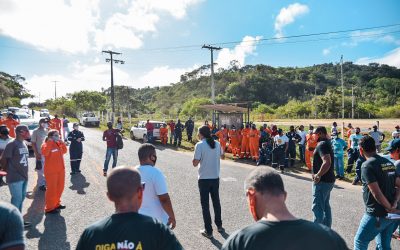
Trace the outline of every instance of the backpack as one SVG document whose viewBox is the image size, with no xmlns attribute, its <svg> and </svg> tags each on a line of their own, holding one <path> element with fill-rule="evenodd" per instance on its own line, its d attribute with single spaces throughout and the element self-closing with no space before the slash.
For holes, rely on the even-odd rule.
<svg viewBox="0 0 400 250">
<path fill-rule="evenodd" d="M 123 139 L 121 134 L 120 133 L 116 133 L 116 140 L 117 148 L 118 150 L 122 149 L 124 145 L 123 144 Z"/>
</svg>

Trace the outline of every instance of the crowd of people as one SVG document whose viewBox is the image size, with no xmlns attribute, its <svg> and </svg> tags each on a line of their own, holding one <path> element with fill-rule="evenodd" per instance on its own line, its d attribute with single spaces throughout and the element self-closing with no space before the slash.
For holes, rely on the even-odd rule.
<svg viewBox="0 0 400 250">
<path fill-rule="evenodd" d="M 375 125 L 371 131 L 361 133 L 359 128 L 353 129 L 350 124 L 346 132 L 347 142 L 339 137 L 340 132 L 335 122 L 330 132 L 322 125 L 314 129 L 311 125 L 308 132 L 304 132 L 304 126 L 290 126 L 288 133 L 274 125 L 257 128 L 254 124 L 246 124 L 239 128 L 224 125 L 218 130 L 206 122 L 197 132 L 198 140 L 195 146 L 192 165 L 198 169 L 198 184 L 204 227 L 200 232 L 206 238 L 213 239 L 213 230 L 209 199 L 211 198 L 214 214 L 214 222 L 218 232 L 224 234 L 222 215 L 223 205 L 219 198 L 220 175 L 220 160 L 224 159 L 226 152 L 231 152 L 234 157 L 254 159 L 259 166 L 250 173 L 245 182 L 246 195 L 250 212 L 256 223 L 234 233 L 225 242 L 221 249 L 348 249 L 343 239 L 331 229 L 332 215 L 330 204 L 330 194 L 337 178 L 342 179 L 344 174 L 343 158 L 347 150 L 349 159 L 348 173 L 356 163 L 357 178 L 363 183 L 363 196 L 366 209 L 354 239 L 354 249 L 368 249 L 368 245 L 374 238 L 379 249 L 390 249 L 391 236 L 399 225 L 398 220 L 389 219 L 391 214 L 400 214 L 400 131 L 398 125 L 387 150 L 395 163 L 379 155 L 384 136 Z M 143 249 L 183 249 L 172 230 L 178 225 L 164 174 L 156 167 L 157 155 L 154 145 L 146 142 L 138 149 L 139 167 L 117 167 L 118 150 L 122 148 L 120 141 L 122 127 L 113 128 L 113 123 L 109 122 L 102 138 L 107 144 L 103 173 L 107 178 L 107 195 L 116 207 L 114 214 L 88 227 L 81 236 L 76 249 Z M 0 249 L 23 246 L 22 228 L 31 226 L 28 221 L 23 221 L 21 215 L 27 188 L 29 152 L 25 140 L 31 138 L 32 146 L 36 159 L 37 189 L 45 192 L 44 214 L 58 213 L 67 206 L 61 203 L 65 179 L 64 155 L 69 151 L 70 155 L 71 175 L 80 174 L 80 162 L 82 158 L 84 136 L 78 124 L 73 123 L 73 130 L 66 133 L 64 124 L 68 124 L 68 119 L 40 119 L 39 126 L 31 135 L 27 126 L 21 125 L 10 115 L 5 119 L 14 119 L 0 124 L 1 175 L 5 175 L 11 198 L 11 205 L 0 202 L 0 223 L 5 226 L 0 228 Z M 313 223 L 294 217 L 285 205 L 286 193 L 282 179 L 276 170 L 284 172 L 285 168 L 294 166 L 296 157 L 296 147 L 299 148 L 301 162 L 305 163 L 312 175 L 312 201 Z M 179 120 L 176 124 L 172 121 L 167 125 L 174 128 L 174 145 L 180 145 L 183 129 L 192 135 L 194 127 L 193 121 L 182 124 Z M 108 175 L 108 166 L 113 155 L 112 171 Z M 146 125 L 150 139 L 152 135 L 151 127 Z M 262 163 L 272 167 L 262 167 Z"/>
</svg>

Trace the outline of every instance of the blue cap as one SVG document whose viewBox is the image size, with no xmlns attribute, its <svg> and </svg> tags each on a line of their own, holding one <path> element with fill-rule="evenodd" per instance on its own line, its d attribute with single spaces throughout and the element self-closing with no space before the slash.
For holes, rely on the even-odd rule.
<svg viewBox="0 0 400 250">
<path fill-rule="evenodd" d="M 389 146 L 384 150 L 390 151 L 393 151 L 399 148 L 400 148 L 400 139 L 393 139 L 393 140 L 389 142 Z"/>
</svg>

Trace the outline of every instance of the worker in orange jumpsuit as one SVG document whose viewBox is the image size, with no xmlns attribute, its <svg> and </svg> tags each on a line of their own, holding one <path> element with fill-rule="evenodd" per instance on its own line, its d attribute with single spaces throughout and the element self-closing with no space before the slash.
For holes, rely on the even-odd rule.
<svg viewBox="0 0 400 250">
<path fill-rule="evenodd" d="M 64 190 L 65 176 L 65 165 L 63 157 L 64 154 L 67 153 L 67 148 L 64 142 L 61 140 L 60 135 L 57 130 L 51 130 L 48 132 L 48 136 L 46 140 L 42 145 L 41 150 L 42 155 L 44 158 L 44 172 L 46 183 L 47 189 L 45 195 L 45 213 L 58 213 L 60 208 L 64 210 L 65 206 L 61 204 L 61 196 Z"/>
<path fill-rule="evenodd" d="M 249 123 L 248 125 L 247 123 L 246 126 L 243 130 L 242 128 L 242 138 L 241 149 L 241 153 L 240 158 L 242 159 L 246 157 L 246 158 L 250 158 L 249 138 L 250 127 Z"/>
<path fill-rule="evenodd" d="M 58 116 L 59 115 L 55 114 L 54 118 L 50 120 L 50 129 L 54 129 L 58 131 L 61 137 L 62 134 L 61 131 L 63 125 L 62 124 L 62 120 L 58 118 Z"/>
<path fill-rule="evenodd" d="M 162 126 L 159 131 L 160 131 L 160 135 L 161 143 L 165 145 L 167 144 L 168 138 L 168 131 L 167 124 L 163 124 L 163 128 Z"/>
<path fill-rule="evenodd" d="M 226 144 L 228 140 L 228 131 L 226 127 L 226 124 L 224 124 L 219 131 L 215 134 L 218 138 L 222 149 L 224 153 L 226 150 Z"/>
<path fill-rule="evenodd" d="M 252 126 L 249 132 L 249 143 L 250 153 L 253 160 L 258 161 L 259 155 L 259 145 L 260 133 L 255 124 L 252 124 Z"/>
<path fill-rule="evenodd" d="M 311 158 L 313 154 L 318 142 L 318 138 L 316 134 L 313 133 L 314 127 L 312 126 L 309 127 L 309 132 L 306 136 L 306 142 L 305 155 L 305 159 L 306 165 L 309 170 L 313 169 L 312 168 Z"/>
<path fill-rule="evenodd" d="M 0 120 L 0 125 L 6 125 L 9 131 L 9 136 L 13 138 L 17 137 L 16 136 L 15 131 L 16 126 L 20 124 L 17 120 L 13 119 L 13 113 L 9 112 L 7 114 L 7 118 Z"/>
<path fill-rule="evenodd" d="M 239 157 L 240 152 L 239 145 L 239 133 L 236 129 L 235 125 L 232 125 L 231 128 L 231 130 L 229 130 L 228 135 L 230 139 L 230 146 L 232 151 L 233 157 L 234 159 Z"/>
</svg>

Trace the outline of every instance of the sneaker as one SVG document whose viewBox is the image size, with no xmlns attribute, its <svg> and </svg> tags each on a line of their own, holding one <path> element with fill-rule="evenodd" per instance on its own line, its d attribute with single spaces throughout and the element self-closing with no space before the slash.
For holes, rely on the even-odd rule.
<svg viewBox="0 0 400 250">
<path fill-rule="evenodd" d="M 70 175 L 72 175 L 76 174 L 76 172 L 70 172 Z"/>
<path fill-rule="evenodd" d="M 39 190 L 43 191 L 47 191 L 45 190 L 47 189 L 45 185 L 43 185 L 39 187 Z"/>
<path fill-rule="evenodd" d="M 56 208 L 59 209 L 65 209 L 66 207 L 66 206 L 61 204 Z"/>
<path fill-rule="evenodd" d="M 60 212 L 60 210 L 56 208 L 57 209 L 55 209 L 45 212 L 45 214 L 56 214 Z"/>
<path fill-rule="evenodd" d="M 30 227 L 33 225 L 29 222 L 25 221 L 23 222 L 24 228 L 25 229 Z"/>
<path fill-rule="evenodd" d="M 225 232 L 225 229 L 221 226 L 219 227 L 217 228 L 219 229 L 217 229 L 219 233 L 221 233 Z"/>
<path fill-rule="evenodd" d="M 75 172 L 80 173 L 81 173 L 81 170 L 78 170 Z"/>
<path fill-rule="evenodd" d="M 103 172 L 103 176 L 106 177 L 107 176 L 107 172 Z"/>
<path fill-rule="evenodd" d="M 212 239 L 213 237 L 212 233 L 208 233 L 205 229 L 201 230 L 200 231 L 201 235 L 209 239 Z"/>
<path fill-rule="evenodd" d="M 357 185 L 359 181 L 356 179 L 354 179 L 352 183 L 352 185 Z"/>
</svg>

